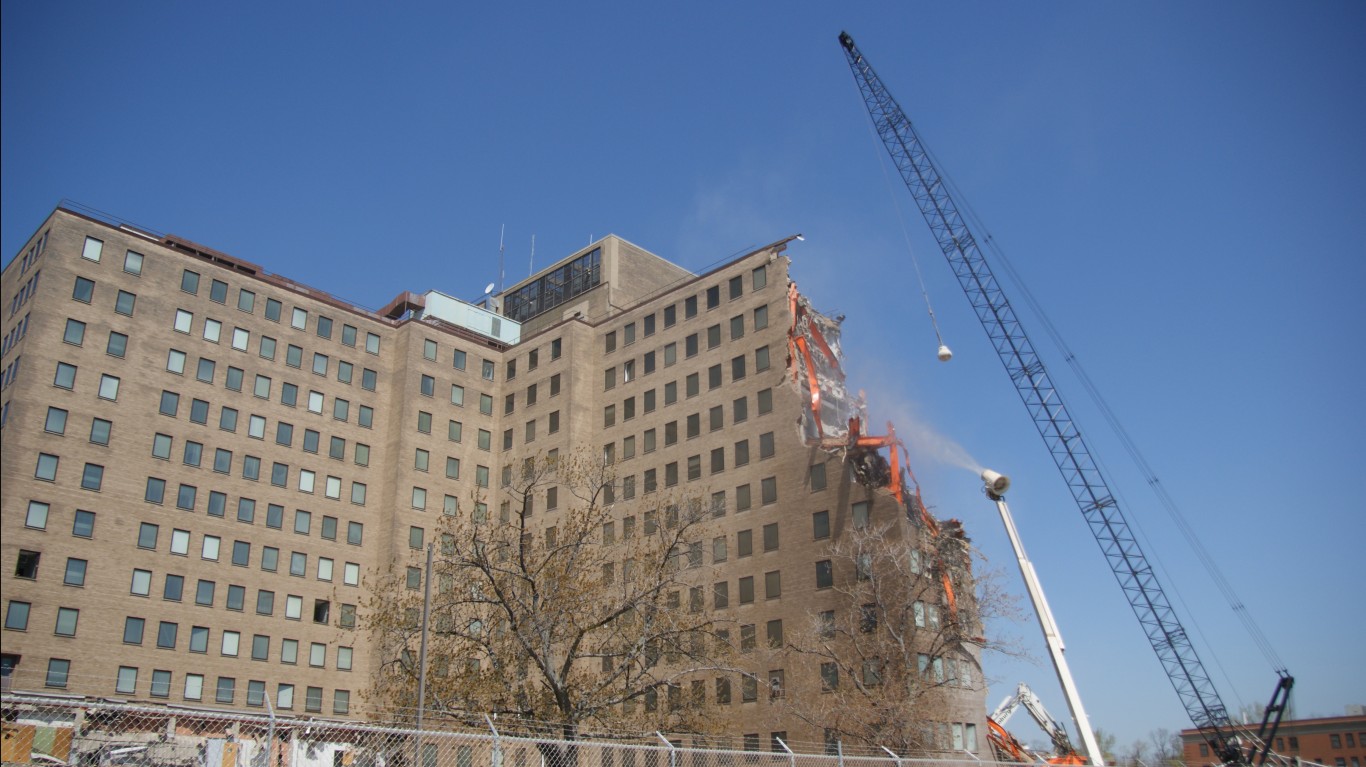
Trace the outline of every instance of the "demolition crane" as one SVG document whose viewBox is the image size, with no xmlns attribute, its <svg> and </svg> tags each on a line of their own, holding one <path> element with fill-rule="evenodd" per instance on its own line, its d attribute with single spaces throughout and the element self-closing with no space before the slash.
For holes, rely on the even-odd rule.
<svg viewBox="0 0 1366 767">
<path fill-rule="evenodd" d="M 839 40 L 877 132 L 963 289 L 1053 458 L 1191 720 L 1219 759 L 1228 764 L 1264 764 L 1294 681 L 1285 668 L 1276 669 L 1279 678 L 1255 739 L 1244 747 L 1225 706 L 1122 511 L 1076 425 L 951 196 L 943 178 L 910 121 L 848 34 L 841 32 Z"/>
</svg>

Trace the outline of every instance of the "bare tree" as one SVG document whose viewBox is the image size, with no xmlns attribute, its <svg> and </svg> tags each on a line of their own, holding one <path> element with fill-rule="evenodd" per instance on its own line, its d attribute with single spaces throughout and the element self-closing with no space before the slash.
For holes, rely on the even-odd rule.
<svg viewBox="0 0 1366 767">
<path fill-rule="evenodd" d="M 1175 767 L 1180 764 L 1183 756 L 1183 744 L 1180 734 L 1165 728 L 1156 728 L 1148 734 L 1152 757 L 1155 764 L 1164 767 Z"/>
<path fill-rule="evenodd" d="M 1107 764 L 1113 764 L 1117 762 L 1116 754 L 1117 742 L 1117 738 L 1113 733 L 1099 728 L 1095 728 L 1094 733 L 1095 738 L 1102 755 Z"/>
<path fill-rule="evenodd" d="M 1127 748 L 1121 756 L 1121 761 L 1131 765 L 1137 765 L 1148 762 L 1150 758 L 1149 749 L 1149 744 L 1141 739 L 1137 739 Z"/>
<path fill-rule="evenodd" d="M 902 518 L 887 525 L 845 530 L 829 550 L 829 560 L 818 565 L 818 578 L 828 578 L 833 603 L 848 608 L 817 613 L 807 631 L 797 633 L 790 650 L 818 667 L 822 690 L 798 691 L 788 698 L 788 709 L 808 723 L 823 728 L 829 738 L 906 753 L 947 749 L 942 722 L 975 720 L 981 713 L 962 710 L 963 690 L 982 686 L 980 652 L 989 643 L 983 637 L 983 618 L 1012 612 L 1010 600 L 993 587 L 981 593 L 975 589 L 968 543 L 956 527 L 940 532 Z"/>
<path fill-rule="evenodd" d="M 495 714 L 525 723 L 554 724 L 558 738 L 573 740 L 583 725 L 630 725 L 686 731 L 706 729 L 705 709 L 690 705 L 684 682 L 703 669 L 721 668 L 729 648 L 689 569 L 699 563 L 707 518 L 699 504 L 661 495 L 636 505 L 642 516 L 617 518 L 612 509 L 614 496 L 622 494 L 606 461 L 581 455 L 527 459 L 516 480 L 508 481 L 492 514 L 482 498 L 444 518 L 439 536 L 429 640 L 428 710 Z M 411 707 L 416 697 L 421 606 L 420 572 L 393 573 L 368 604 L 370 629 L 384 661 L 372 695 L 391 708 Z"/>
</svg>

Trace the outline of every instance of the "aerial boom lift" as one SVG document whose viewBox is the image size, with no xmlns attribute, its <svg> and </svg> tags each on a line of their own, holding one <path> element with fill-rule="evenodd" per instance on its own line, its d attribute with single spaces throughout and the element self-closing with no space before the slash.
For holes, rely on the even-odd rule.
<svg viewBox="0 0 1366 767">
<path fill-rule="evenodd" d="M 1255 740 L 1244 750 L 1227 710 L 1120 507 L 1021 324 L 955 204 L 942 177 L 906 115 L 847 33 L 840 33 L 840 42 L 877 132 L 922 213 L 1035 424 L 1191 720 L 1222 762 L 1237 764 L 1263 764 L 1287 702 L 1294 680 L 1284 668 L 1277 668 L 1279 679 Z"/>
<path fill-rule="evenodd" d="M 1004 498 L 1009 482 L 1008 478 L 987 469 L 982 475 L 987 496 L 996 504 L 1016 556 L 1019 567 L 1046 642 L 1054 668 L 1086 754 L 1097 767 L 1103 767 L 1104 761 L 1065 656 L 1065 648 L 1054 617 L 1044 595 L 1041 584 L 1024 548 Z M 1016 706 L 1023 705 L 1052 739 L 1059 757 L 1070 757 L 1075 760 L 1063 763 L 1085 764 L 1068 737 L 1064 728 L 1047 715 L 1042 703 L 1029 687 L 1021 683 L 1014 698 L 1002 703 L 1003 708 L 1013 699 L 1014 703 L 1003 713 L 1000 707 L 993 719 L 1002 726 L 1013 711 Z"/>
</svg>

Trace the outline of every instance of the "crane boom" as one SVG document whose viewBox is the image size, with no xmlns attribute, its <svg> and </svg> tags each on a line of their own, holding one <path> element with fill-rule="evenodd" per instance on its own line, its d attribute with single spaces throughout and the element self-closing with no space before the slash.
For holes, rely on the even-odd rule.
<svg viewBox="0 0 1366 767">
<path fill-rule="evenodd" d="M 911 122 L 847 33 L 841 32 L 840 41 L 874 126 L 969 300 L 1070 491 L 1192 722 L 1223 762 L 1246 763 L 1226 709 L 1129 524 L 1052 381 Z M 1287 692 L 1294 679 L 1283 673 L 1272 705 L 1283 691 Z"/>
</svg>

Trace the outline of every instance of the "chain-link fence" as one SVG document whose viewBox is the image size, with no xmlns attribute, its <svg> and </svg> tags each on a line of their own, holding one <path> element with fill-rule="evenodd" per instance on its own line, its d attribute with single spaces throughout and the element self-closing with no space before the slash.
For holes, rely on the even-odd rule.
<svg viewBox="0 0 1366 767">
<path fill-rule="evenodd" d="M 764 743 L 674 735 L 587 736 L 571 741 L 543 734 L 503 731 L 494 719 L 432 720 L 421 730 L 403 726 L 242 713 L 171 706 L 157 707 L 77 698 L 69 699 L 6 694 L 0 701 L 3 717 L 3 763 L 103 767 L 115 765 L 155 765 L 167 767 L 981 767 L 982 761 L 965 754 L 963 759 L 932 759 L 844 753 L 836 746 L 833 754 L 800 753 L 778 739 Z"/>
</svg>

